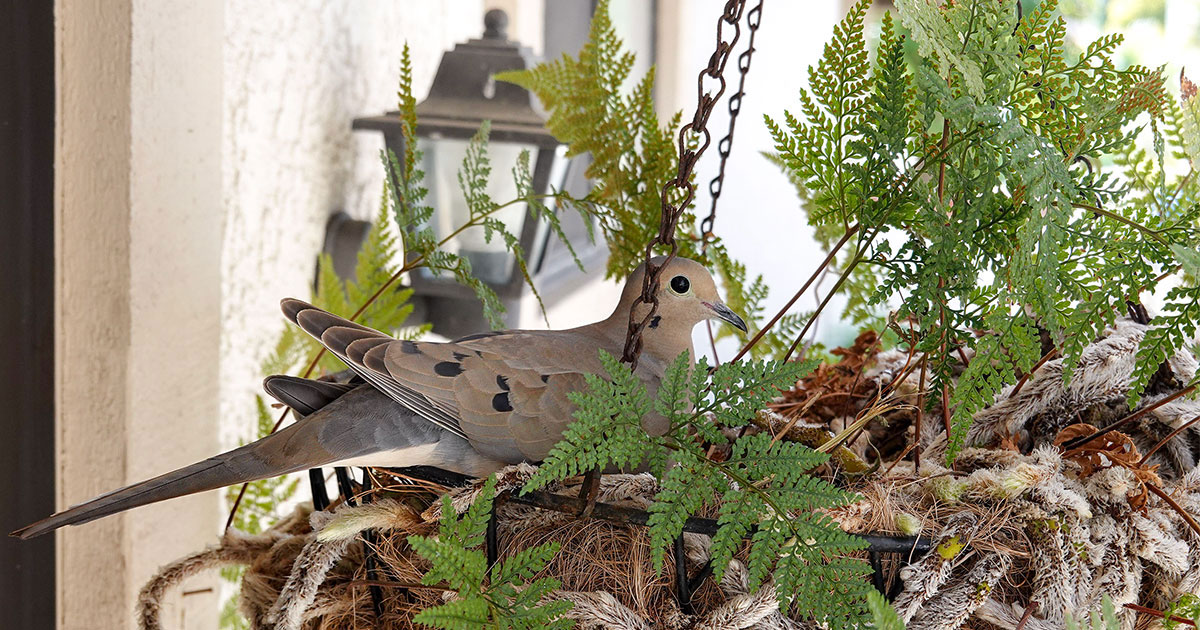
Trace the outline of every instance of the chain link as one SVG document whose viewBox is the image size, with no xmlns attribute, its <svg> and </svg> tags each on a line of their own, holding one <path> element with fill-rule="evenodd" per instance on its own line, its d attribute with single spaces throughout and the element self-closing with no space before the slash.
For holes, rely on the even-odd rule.
<svg viewBox="0 0 1200 630">
<path fill-rule="evenodd" d="M 699 72 L 697 82 L 697 107 L 691 120 L 681 128 L 678 136 L 679 166 L 676 177 L 666 182 L 661 191 L 662 214 L 658 233 L 645 247 L 645 269 L 641 295 L 633 302 L 622 360 L 630 365 L 631 370 L 636 369 L 643 344 L 642 334 L 660 307 L 656 291 L 663 268 L 677 255 L 679 247 L 674 236 L 679 219 L 694 198 L 696 186 L 690 181 L 694 165 L 711 143 L 711 135 L 706 126 L 716 103 L 726 91 L 724 70 L 731 53 L 741 34 L 740 24 L 747 0 L 728 0 L 717 22 L 716 35 L 716 47 L 707 65 Z M 662 264 L 654 264 L 651 260 L 656 245 L 668 247 L 670 252 Z M 637 306 L 648 303 L 651 309 L 638 321 Z M 725 38 L 725 27 L 732 28 L 732 34 L 727 42 Z M 715 82 L 714 90 L 705 87 Z"/>
<path fill-rule="evenodd" d="M 730 116 L 727 134 L 718 142 L 717 151 L 720 157 L 718 173 L 710 182 L 709 187 L 711 198 L 710 212 L 701 222 L 702 247 L 706 248 L 712 238 L 712 233 L 716 215 L 718 200 L 722 192 L 726 165 L 731 152 L 736 123 L 745 93 L 746 77 L 750 68 L 752 55 L 755 51 L 754 44 L 756 34 L 760 25 L 763 0 L 759 1 L 745 16 L 749 33 L 747 49 L 738 56 L 739 81 L 737 91 L 728 98 L 728 108 Z"/>
</svg>

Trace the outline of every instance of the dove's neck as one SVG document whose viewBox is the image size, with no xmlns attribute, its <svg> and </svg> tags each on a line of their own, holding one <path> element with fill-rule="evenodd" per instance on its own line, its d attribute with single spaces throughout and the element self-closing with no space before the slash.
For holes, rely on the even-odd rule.
<svg viewBox="0 0 1200 630">
<path fill-rule="evenodd" d="M 652 319 L 642 332 L 643 346 L 642 355 L 651 357 L 662 370 L 684 352 L 688 352 L 689 358 L 694 361 L 694 354 L 692 342 L 692 329 L 695 325 L 682 325 L 678 322 L 668 322 L 661 315 Z M 610 341 L 618 357 L 623 350 L 630 320 L 630 309 L 622 303 L 607 319 L 595 324 Z M 638 307 L 636 314 L 640 322 L 651 307 L 643 304 Z"/>
</svg>

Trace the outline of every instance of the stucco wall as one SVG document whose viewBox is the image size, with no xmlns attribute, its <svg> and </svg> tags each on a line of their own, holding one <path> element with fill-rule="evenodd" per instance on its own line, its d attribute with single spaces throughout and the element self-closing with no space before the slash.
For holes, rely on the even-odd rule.
<svg viewBox="0 0 1200 630">
<path fill-rule="evenodd" d="M 126 404 L 126 351 L 129 343 L 128 210 L 130 0 L 75 5 L 67 11 L 62 0 L 56 8 L 55 42 L 57 62 L 55 198 L 55 246 L 58 253 L 55 271 L 56 348 L 56 480 L 58 505 L 65 506 L 120 485 L 125 481 L 124 419 Z M 126 627 L 128 602 L 125 591 L 124 520 L 111 519 L 95 523 L 87 532 L 74 528 L 57 534 L 58 614 L 59 628 L 84 628 L 89 617 L 115 627 Z"/>
<path fill-rule="evenodd" d="M 412 53 L 415 91 L 422 99 L 444 50 L 482 32 L 482 0 L 455 0 L 447 2 L 389 2 L 381 0 L 347 3 L 232 0 L 228 3 L 225 19 L 224 91 L 222 146 L 225 212 L 222 264 L 221 413 L 224 446 L 232 446 L 254 426 L 253 395 L 261 392 L 259 364 L 270 351 L 283 323 L 277 304 L 285 296 L 308 297 L 327 218 L 340 208 L 359 218 L 373 218 L 382 188 L 381 135 L 350 131 L 351 119 L 394 109 L 402 46 L 407 39 Z"/>
</svg>

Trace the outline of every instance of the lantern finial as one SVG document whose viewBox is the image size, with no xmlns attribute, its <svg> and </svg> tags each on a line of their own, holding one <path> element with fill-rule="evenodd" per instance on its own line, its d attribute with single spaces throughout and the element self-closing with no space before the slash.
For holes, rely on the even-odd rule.
<svg viewBox="0 0 1200 630">
<path fill-rule="evenodd" d="M 507 41 L 507 31 L 509 19 L 506 13 L 500 9 L 492 9 L 487 11 L 484 17 L 484 22 L 485 30 L 483 35 L 483 39 L 488 40 L 496 40 Z"/>
</svg>

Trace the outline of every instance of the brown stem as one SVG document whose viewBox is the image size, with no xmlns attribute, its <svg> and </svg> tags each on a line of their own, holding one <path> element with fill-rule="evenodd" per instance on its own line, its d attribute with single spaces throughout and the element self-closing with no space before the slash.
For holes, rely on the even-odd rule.
<svg viewBox="0 0 1200 630">
<path fill-rule="evenodd" d="M 834 259 L 836 255 L 854 233 L 858 231 L 860 225 L 856 224 L 848 228 L 823 261 L 803 285 L 792 297 L 773 317 L 767 324 L 755 334 L 730 362 L 733 363 L 739 361 L 752 347 L 756 345 L 767 332 L 775 325 L 807 290 L 810 286 L 830 264 Z"/>
<path fill-rule="evenodd" d="M 1193 384 L 1148 406 L 1142 408 L 1089 435 L 1079 437 L 1064 443 L 1060 447 L 1063 451 L 1075 449 L 1144 415 L 1176 399 L 1186 395 L 1197 388 L 1197 384 Z"/>
<path fill-rule="evenodd" d="M 1200 415 L 1199 415 L 1177 428 L 1153 446 L 1142 458 L 1138 463 L 1138 467 L 1145 465 L 1150 456 L 1160 449 L 1183 431 L 1200 420 Z"/>
<path fill-rule="evenodd" d="M 922 354 L 921 364 L 921 368 L 918 391 L 917 415 L 915 420 L 914 441 L 914 445 L 919 444 L 921 439 L 923 418 L 924 414 L 926 393 L 925 389 L 927 372 L 927 356 Z M 919 473 L 920 465 L 920 448 L 918 447 L 913 451 L 914 472 Z"/>
<path fill-rule="evenodd" d="M 946 155 L 950 132 L 950 124 L 948 118 L 944 118 L 943 130 L 940 145 L 941 160 L 939 166 L 937 192 L 939 202 L 944 201 L 944 191 Z"/>
<path fill-rule="evenodd" d="M 1196 171 L 1194 166 L 1189 170 L 1173 192 L 1164 209 L 1164 211 L 1169 210 L 1170 206 L 1173 205 L 1178 196 L 1187 185 Z"/>
<path fill-rule="evenodd" d="M 861 260 L 866 246 L 864 246 L 864 250 L 860 250 L 858 254 L 847 266 L 835 284 L 826 295 L 812 315 L 810 317 L 801 331 L 790 346 L 783 359 L 784 362 L 788 361 L 797 348 L 803 341 L 812 326 L 814 325 L 825 308 Z"/>
<path fill-rule="evenodd" d="M 1149 490 L 1165 502 L 1180 515 L 1183 520 L 1198 534 L 1200 534 L 1200 524 L 1171 497 L 1155 484 L 1147 482 L 1143 485 Z"/>
<path fill-rule="evenodd" d="M 951 420 L 949 406 L 949 399 L 948 388 L 946 384 L 942 384 L 941 401 L 944 427 L 946 434 L 948 440 L 951 436 Z"/>
<path fill-rule="evenodd" d="M 235 500 L 227 519 L 224 530 L 228 530 L 232 525 L 239 506 L 248 488 L 248 483 L 243 483 Z"/>
<path fill-rule="evenodd" d="M 1025 609 L 1015 629 L 1016 630 L 1023 630 L 1033 613 L 1037 609 L 1038 605 L 1037 603 L 1031 601 L 1029 605 Z"/>
<path fill-rule="evenodd" d="M 718 366 L 722 364 L 717 353 L 717 348 L 715 344 L 715 337 L 711 320 L 706 320 L 705 323 L 708 337 L 713 358 L 713 362 L 714 366 Z"/>
<path fill-rule="evenodd" d="M 1126 608 L 1141 613 L 1147 614 L 1162 619 L 1166 619 L 1169 617 L 1163 612 L 1152 608 L 1130 603 L 1123 606 Z M 1196 627 L 1194 622 L 1185 618 L 1174 616 L 1170 616 L 1170 620 L 1191 626 Z"/>
<path fill-rule="evenodd" d="M 919 441 L 915 440 L 908 445 L 884 472 L 881 478 L 886 478 L 892 471 L 917 445 Z M 915 454 L 914 456 L 914 462 L 916 459 Z M 918 470 L 914 472 L 920 472 Z"/>
<path fill-rule="evenodd" d="M 1057 348 L 1053 348 L 1040 358 L 1034 366 L 1019 379 L 1010 395 L 1010 398 L 1016 396 L 1029 378 L 1048 361 L 1057 356 Z"/>
</svg>

